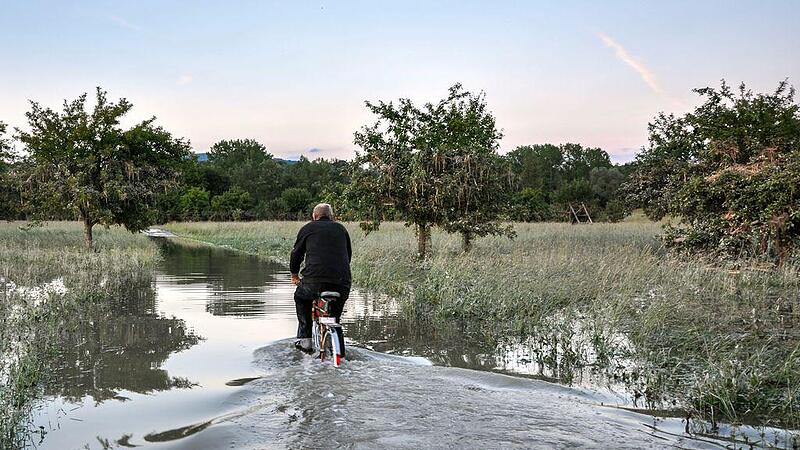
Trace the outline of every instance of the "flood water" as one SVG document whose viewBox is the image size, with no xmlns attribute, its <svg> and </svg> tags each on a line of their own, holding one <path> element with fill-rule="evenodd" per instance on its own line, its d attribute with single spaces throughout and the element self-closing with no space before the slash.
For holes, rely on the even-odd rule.
<svg viewBox="0 0 800 450">
<path fill-rule="evenodd" d="M 635 448 L 749 448 L 741 434 L 736 442 L 725 437 L 725 428 L 716 436 L 685 432 L 686 424 L 679 418 L 656 417 L 613 406 L 627 404 L 620 394 L 590 386 L 568 387 L 529 377 L 505 375 L 497 371 L 514 372 L 526 365 L 518 360 L 519 347 L 498 356 L 498 347 L 474 341 L 457 341 L 414 328 L 399 318 L 396 305 L 388 299 L 351 293 L 342 322 L 350 345 L 346 362 L 340 369 L 293 350 L 291 343 L 296 327 L 292 287 L 287 268 L 232 251 L 162 239 L 163 258 L 154 283 L 121 295 L 113 314 L 83 317 L 74 330 L 65 330 L 59 364 L 46 389 L 46 400 L 36 413 L 34 425 L 45 431 L 35 446 L 45 449 L 144 447 L 162 449 L 243 448 L 550 448 L 558 447 Z M 746 439 L 785 445 L 779 432 L 762 437 L 753 429 Z"/>
</svg>

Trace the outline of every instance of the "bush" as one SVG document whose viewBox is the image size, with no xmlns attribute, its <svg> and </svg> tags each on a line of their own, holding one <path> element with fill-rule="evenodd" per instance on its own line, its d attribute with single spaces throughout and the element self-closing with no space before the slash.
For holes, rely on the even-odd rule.
<svg viewBox="0 0 800 450">
<path fill-rule="evenodd" d="M 667 227 L 666 242 L 671 246 L 693 252 L 703 251 L 736 256 L 755 256 L 769 258 L 782 264 L 789 258 L 800 237 L 800 122 L 799 106 L 794 102 L 794 89 L 783 81 L 772 94 L 754 94 L 742 85 L 736 93 L 724 82 L 719 90 L 708 88 L 696 90 L 706 102 L 684 117 L 660 116 L 650 126 L 650 147 L 637 157 L 637 169 L 624 187 L 630 207 L 643 207 L 651 218 L 658 219 L 668 214 L 681 219 L 680 227 Z"/>
<path fill-rule="evenodd" d="M 185 219 L 192 220 L 199 220 L 206 217 L 210 202 L 209 193 L 204 189 L 196 187 L 191 187 L 180 198 L 181 207 Z"/>
<path fill-rule="evenodd" d="M 249 193 L 237 187 L 234 187 L 215 197 L 211 201 L 211 208 L 214 220 L 241 220 L 244 214 L 251 207 L 251 198 Z"/>
</svg>

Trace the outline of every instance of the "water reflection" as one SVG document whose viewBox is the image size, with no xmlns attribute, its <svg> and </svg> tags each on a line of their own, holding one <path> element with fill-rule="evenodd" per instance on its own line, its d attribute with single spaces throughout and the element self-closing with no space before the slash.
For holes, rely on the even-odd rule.
<svg viewBox="0 0 800 450">
<path fill-rule="evenodd" d="M 183 242 L 179 244 L 164 239 L 161 244 L 163 260 L 161 269 L 171 282 L 180 285 L 204 284 L 202 289 L 211 292 L 207 299 L 206 310 L 214 315 L 221 316 L 255 317 L 272 312 L 268 306 L 269 298 L 265 295 L 271 288 L 286 283 L 280 276 L 285 273 L 285 269 L 278 265 L 253 256 L 235 252 L 217 247 L 202 245 L 194 245 Z"/>
<path fill-rule="evenodd" d="M 89 395 L 97 403 L 110 399 L 124 400 L 119 391 L 126 391 L 144 394 L 176 388 L 187 388 L 194 385 L 190 380 L 180 377 L 172 377 L 161 367 L 171 354 L 184 350 L 198 343 L 200 338 L 188 329 L 183 320 L 159 316 L 155 309 L 155 290 L 152 282 L 146 281 L 134 286 L 124 286 L 112 299 L 81 302 L 77 310 L 61 316 L 58 350 L 46 385 L 45 394 L 52 396 L 59 396 L 70 401 L 78 401 Z"/>
</svg>

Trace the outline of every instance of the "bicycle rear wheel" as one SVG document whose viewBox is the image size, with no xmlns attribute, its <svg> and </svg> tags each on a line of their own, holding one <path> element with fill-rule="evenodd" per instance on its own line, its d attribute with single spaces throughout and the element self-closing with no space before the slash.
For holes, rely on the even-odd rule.
<svg viewBox="0 0 800 450">
<path fill-rule="evenodd" d="M 345 357 L 345 347 L 343 333 L 341 327 L 333 326 L 329 328 L 330 343 L 332 343 L 332 360 L 335 366 L 340 366 Z"/>
<path fill-rule="evenodd" d="M 322 333 L 322 338 L 320 354 L 320 359 L 323 361 L 328 360 L 335 361 L 334 355 L 333 342 L 333 336 L 331 335 L 330 328 L 323 328 Z"/>
</svg>

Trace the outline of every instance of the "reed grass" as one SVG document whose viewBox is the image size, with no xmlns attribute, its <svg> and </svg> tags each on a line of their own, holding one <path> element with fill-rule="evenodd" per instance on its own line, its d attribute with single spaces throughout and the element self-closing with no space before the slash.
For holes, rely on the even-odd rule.
<svg viewBox="0 0 800 450">
<path fill-rule="evenodd" d="M 150 282 L 158 256 L 158 248 L 144 236 L 130 233 L 118 228 L 95 230 L 96 251 L 88 251 L 83 247 L 82 226 L 76 222 L 47 223 L 42 227 L 27 229 L 20 222 L 0 223 L 0 340 L 0 448 L 21 448 L 29 445 L 36 430 L 30 430 L 30 414 L 35 403 L 42 393 L 52 357 L 58 349 L 58 342 L 64 322 L 78 322 L 87 308 L 107 303 L 130 286 Z"/>
</svg>

